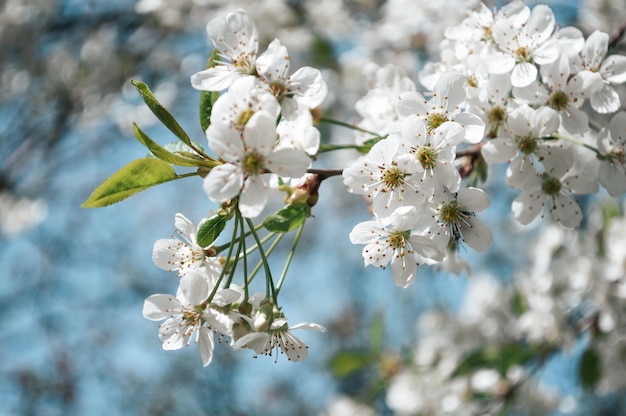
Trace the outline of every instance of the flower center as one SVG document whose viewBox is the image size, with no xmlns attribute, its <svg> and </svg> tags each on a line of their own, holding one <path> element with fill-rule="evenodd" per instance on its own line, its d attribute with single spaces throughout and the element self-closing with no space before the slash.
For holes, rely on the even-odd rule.
<svg viewBox="0 0 626 416">
<path fill-rule="evenodd" d="M 531 136 L 524 136 L 526 137 L 521 137 L 517 139 L 517 145 L 519 150 L 523 153 L 527 155 L 531 154 L 535 152 L 537 148 L 537 142 L 535 137 Z"/>
<path fill-rule="evenodd" d="M 445 113 L 433 113 L 428 116 L 428 118 L 426 121 L 428 128 L 428 132 L 431 133 L 437 128 L 445 122 L 449 120 L 448 119 Z"/>
<path fill-rule="evenodd" d="M 544 194 L 551 196 L 555 196 L 561 191 L 562 185 L 559 179 L 552 176 L 545 172 L 544 172 L 542 176 L 542 185 L 541 187 Z"/>
<path fill-rule="evenodd" d="M 565 92 L 561 91 L 556 91 L 552 93 L 548 102 L 548 105 L 555 110 L 561 111 L 566 109 L 569 102 L 569 97 Z"/>
<path fill-rule="evenodd" d="M 286 86 L 283 83 L 275 81 L 271 82 L 269 86 L 272 93 L 280 102 L 284 97 L 287 91 L 288 91 Z"/>
<path fill-rule="evenodd" d="M 254 114 L 254 111 L 250 109 L 246 109 L 246 110 L 240 112 L 238 115 L 236 122 L 237 127 L 243 129 L 243 128 Z"/>
<path fill-rule="evenodd" d="M 410 237 L 410 230 L 408 230 L 403 232 L 395 230 L 397 231 L 391 231 L 388 237 L 387 241 L 392 248 L 396 250 L 404 248 L 406 244 L 406 240 Z"/>
<path fill-rule="evenodd" d="M 264 160 L 263 156 L 256 151 L 252 150 L 245 155 L 243 159 L 242 167 L 245 174 L 250 175 L 257 175 L 264 172 Z"/>
<path fill-rule="evenodd" d="M 620 165 L 624 165 L 625 163 L 625 155 L 623 146 L 619 146 L 612 150 L 607 154 L 608 158 L 608 160 L 612 163 L 619 163 Z"/>
<path fill-rule="evenodd" d="M 452 200 L 450 203 L 443 205 L 439 208 L 440 220 L 443 224 L 452 225 L 459 223 L 463 217 L 464 213 L 456 200 Z"/>
<path fill-rule="evenodd" d="M 519 47 L 515 52 L 517 59 L 516 59 L 518 63 L 525 62 L 532 62 L 531 52 L 525 47 Z"/>
<path fill-rule="evenodd" d="M 437 156 L 436 152 L 429 146 L 421 147 L 417 154 L 417 158 L 420 163 L 425 170 L 432 170 L 436 166 Z"/>
<path fill-rule="evenodd" d="M 254 64 L 255 56 L 251 55 L 246 52 L 240 54 L 236 59 L 232 60 L 232 64 L 237 70 L 239 72 L 250 75 L 256 75 L 256 67 Z"/>
<path fill-rule="evenodd" d="M 394 189 L 404 184 L 404 179 L 407 175 L 407 173 L 401 170 L 397 166 L 393 166 L 385 169 L 382 176 L 383 181 L 388 188 Z"/>
</svg>

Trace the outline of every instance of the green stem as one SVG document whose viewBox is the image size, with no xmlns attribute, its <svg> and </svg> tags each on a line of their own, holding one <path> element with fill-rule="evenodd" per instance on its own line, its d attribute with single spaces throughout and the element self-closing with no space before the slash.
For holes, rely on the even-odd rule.
<svg viewBox="0 0 626 416">
<path fill-rule="evenodd" d="M 597 157 L 602 160 L 606 159 L 606 156 L 601 154 L 599 150 L 598 149 L 579 140 L 573 137 L 559 133 L 555 133 L 549 138 L 552 139 L 562 139 L 576 144 L 584 147 L 596 153 Z"/>
<path fill-rule="evenodd" d="M 254 239 L 255 239 L 264 267 L 266 275 L 266 295 L 268 298 L 271 294 L 276 304 L 276 299 L 275 290 L 267 257 L 263 248 L 261 242 L 255 229 L 254 225 L 250 219 L 246 217 L 246 221 Z"/>
<path fill-rule="evenodd" d="M 214 247 L 216 253 L 219 253 L 226 249 L 230 246 L 230 243 L 227 243 L 222 245 Z M 264 227 L 262 226 L 264 225 L 260 224 L 255 228 L 256 230 L 257 231 Z M 244 235 L 246 238 L 250 236 L 252 233 L 249 231 L 244 234 Z M 253 248 L 256 249 L 256 246 Z M 264 239 L 265 240 L 267 237 L 264 238 Z"/>
<path fill-rule="evenodd" d="M 278 295 L 283 283 L 289 267 L 295 253 L 296 248 L 303 231 L 304 223 L 299 226 L 295 237 L 284 267 L 282 273 L 276 286 L 276 297 Z"/>
<path fill-rule="evenodd" d="M 269 256 L 280 241 L 281 241 L 285 234 L 283 233 L 279 233 L 276 237 L 274 241 L 270 246 L 265 252 L 266 256 Z M 263 264 L 263 261 L 259 261 L 255 268 L 253 270 L 248 279 L 247 284 L 249 284 L 252 280 L 258 271 L 259 271 Z"/>
<path fill-rule="evenodd" d="M 243 221 L 240 221 L 240 246 L 243 250 L 243 262 L 244 276 L 243 281 L 245 282 L 247 280 L 248 270 L 247 254 L 246 247 L 246 239 L 244 225 Z M 248 291 L 248 286 L 247 283 L 244 287 L 244 303 L 247 303 L 249 294 Z M 238 259 L 240 256 L 240 252 L 238 252 L 237 255 Z"/>
<path fill-rule="evenodd" d="M 221 272 L 215 285 L 207 299 L 206 302 L 210 303 L 215 295 L 226 272 L 230 264 L 234 247 L 234 243 L 237 239 L 237 232 L 240 220 L 241 222 L 240 214 L 235 217 L 235 223 L 233 228 L 233 232 L 229 246 L 229 250 L 227 255 L 226 260 Z M 233 278 L 233 274 L 231 273 L 227 282 L 226 288 L 228 287 Z M 238 252 L 241 247 L 239 244 Z M 235 260 L 234 260 L 236 265 L 236 258 Z M 239 212 L 237 209 L 237 213 Z"/>
<path fill-rule="evenodd" d="M 370 134 L 376 137 L 382 137 L 380 134 L 361 128 L 345 122 L 328 118 L 324 117 L 319 118 L 319 122 L 337 125 L 358 131 L 368 134 Z"/>
<path fill-rule="evenodd" d="M 347 145 L 341 145 L 325 144 L 321 143 L 318 149 L 318 154 L 329 152 L 337 150 L 351 149 L 356 150 L 362 153 L 367 153 L 369 147 L 360 145 L 353 144 Z"/>
</svg>

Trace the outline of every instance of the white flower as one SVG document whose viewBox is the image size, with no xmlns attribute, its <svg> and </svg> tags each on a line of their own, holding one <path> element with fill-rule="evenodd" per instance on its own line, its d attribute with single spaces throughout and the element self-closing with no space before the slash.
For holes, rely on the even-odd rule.
<svg viewBox="0 0 626 416">
<path fill-rule="evenodd" d="M 474 214 L 485 209 L 491 204 L 489 198 L 485 192 L 480 189 L 471 187 L 462 189 L 454 194 L 444 188 L 433 198 L 434 210 L 432 217 L 436 222 L 429 227 L 428 233 L 443 251 L 448 246 L 456 248 L 461 240 L 474 249 L 482 252 L 487 250 L 493 241 L 492 231 L 479 219 Z"/>
<path fill-rule="evenodd" d="M 320 142 L 320 131 L 314 126 L 312 114 L 308 108 L 304 107 L 298 107 L 295 117 L 289 120 L 282 119 L 276 129 L 280 139 L 276 148 L 287 148 L 300 149 L 313 156 L 318 153 Z"/>
<path fill-rule="evenodd" d="M 276 122 L 274 117 L 265 111 L 258 111 L 251 116 L 241 133 L 219 123 L 210 125 L 206 132 L 211 150 L 226 162 L 211 169 L 204 181 L 204 189 L 210 199 L 216 202 L 223 202 L 239 195 L 239 205 L 242 215 L 249 218 L 258 216 L 265 206 L 268 198 L 268 180 L 271 173 L 286 177 L 299 177 L 305 174 L 311 160 L 303 151 L 294 149 L 284 149 L 276 150 Z"/>
<path fill-rule="evenodd" d="M 570 166 L 573 161 L 573 154 L 559 141 L 549 141 L 545 140 L 557 131 L 559 124 L 558 114 L 553 110 L 547 107 L 541 107 L 538 111 L 524 105 L 512 111 L 508 117 L 508 124 L 510 137 L 501 137 L 487 141 L 481 150 L 483 156 L 488 163 L 501 163 L 510 162 L 507 172 L 506 184 L 523 190 L 527 183 L 527 177 L 535 175 L 536 171 L 533 167 L 538 159 L 546 165 L 563 164 Z"/>
<path fill-rule="evenodd" d="M 445 123 L 431 133 L 428 132 L 423 121 L 413 114 L 405 119 L 402 126 L 401 136 L 390 135 L 388 140 L 398 140 L 401 144 L 417 161 L 417 171 L 412 175 L 420 182 L 422 190 L 429 194 L 436 188 L 443 185 L 454 192 L 458 190 L 461 182 L 461 177 L 454 163 L 456 152 L 456 146 L 464 138 L 464 129 L 457 123 Z"/>
<path fill-rule="evenodd" d="M 419 214 L 416 208 L 411 206 L 397 208 L 390 217 L 390 227 L 388 228 L 378 220 L 374 221 L 367 221 L 357 224 L 350 234 L 350 241 L 354 244 L 366 244 L 362 253 L 365 266 L 372 265 L 385 268 L 390 261 L 394 282 L 397 286 L 405 288 L 409 286 L 414 282 L 416 275 L 416 268 L 425 258 L 439 261 L 443 260 L 443 254 L 432 240 L 412 230 L 419 220 Z"/>
<path fill-rule="evenodd" d="M 399 98 L 396 104 L 396 110 L 401 119 L 413 115 L 423 119 L 430 133 L 445 123 L 458 122 L 465 130 L 464 140 L 470 143 L 477 143 L 483 139 L 485 124 L 478 116 L 467 112 L 461 112 L 461 105 L 465 100 L 466 95 L 465 86 L 467 82 L 466 77 L 446 71 L 439 79 L 434 86 L 432 97 L 428 102 L 421 94 L 414 92 L 404 92 Z"/>
<path fill-rule="evenodd" d="M 312 330 L 317 330 L 321 332 L 327 332 L 323 326 L 312 323 L 303 323 L 290 327 L 288 326 L 287 319 L 283 317 L 274 318 L 268 330 L 261 332 L 251 332 L 243 336 L 236 341 L 233 346 L 234 351 L 243 348 L 249 348 L 255 350 L 255 357 L 259 354 L 271 356 L 276 350 L 276 360 L 279 351 L 286 354 L 289 360 L 295 362 L 304 360 L 308 355 L 308 346 L 299 338 L 290 332 L 297 329 Z"/>
<path fill-rule="evenodd" d="M 327 91 L 325 83 L 319 70 L 308 66 L 300 68 L 293 74 L 289 76 L 289 58 L 286 47 L 282 45 L 278 39 L 274 39 L 268 46 L 267 50 L 258 58 L 256 62 L 258 73 L 267 81 L 268 87 L 281 104 L 283 117 L 290 119 L 294 118 L 300 103 L 307 109 L 311 103 L 314 107 L 321 103 Z"/>
<path fill-rule="evenodd" d="M 237 79 L 231 86 L 226 93 L 222 94 L 214 104 L 211 113 L 210 124 L 220 123 L 237 130 L 242 131 L 252 115 L 259 111 L 266 111 L 277 119 L 280 113 L 280 105 L 276 98 L 262 86 L 260 81 L 254 77 L 247 77 L 245 78 Z"/>
<path fill-rule="evenodd" d="M 618 54 L 611 55 L 605 58 L 608 49 L 609 37 L 607 33 L 595 30 L 587 39 L 580 56 L 580 64 L 584 70 L 578 73 L 585 80 L 585 84 L 596 83 L 595 91 L 591 93 L 590 101 L 591 107 L 596 111 L 600 113 L 611 113 L 619 110 L 621 103 L 619 95 L 611 84 L 619 84 L 626 81 L 626 57 Z"/>
<path fill-rule="evenodd" d="M 382 67 L 372 64 L 368 64 L 364 70 L 368 76 L 368 80 L 370 85 L 368 92 L 356 102 L 355 107 L 356 111 L 363 119 L 358 122 L 357 126 L 366 130 L 374 132 L 384 136 L 389 133 L 393 123 L 398 117 L 395 107 L 395 103 L 402 92 L 415 90 L 415 84 L 407 77 L 401 74 L 399 68 L 389 64 Z M 357 143 L 361 144 L 365 141 L 371 138 L 371 135 L 360 132 L 356 132 L 357 138 Z"/>
<path fill-rule="evenodd" d="M 214 346 L 213 334 L 217 331 L 229 336 L 232 326 L 232 321 L 220 312 L 212 309 L 206 301 L 213 288 L 206 276 L 195 270 L 180 278 L 179 288 L 176 296 L 165 294 L 156 294 L 149 297 L 144 301 L 143 316 L 147 319 L 155 321 L 166 320 L 163 324 L 159 325 L 159 335 L 163 341 L 163 350 L 176 350 L 189 345 L 195 332 L 195 341 L 198 345 L 204 367 L 211 363 Z M 222 289 L 217 291 L 213 301 L 221 308 L 240 298 L 241 292 L 231 289 Z"/>
<path fill-rule="evenodd" d="M 499 68 L 492 67 L 493 73 L 503 73 L 511 71 L 511 82 L 514 87 L 524 87 L 529 85 L 537 78 L 537 68 L 535 64 L 544 65 L 555 61 L 560 55 L 555 43 L 549 41 L 554 30 L 556 22 L 553 12 L 547 5 L 537 5 L 532 11 L 527 21 L 520 27 L 517 22 L 510 19 L 498 19 L 493 28 L 493 37 L 496 44 L 505 55 L 501 55 L 501 59 L 493 61 L 498 64 Z"/>
<path fill-rule="evenodd" d="M 381 219 L 388 218 L 396 208 L 407 205 L 420 206 L 424 205 L 426 194 L 419 189 L 419 182 L 411 175 L 418 171 L 417 160 L 404 149 L 398 141 L 386 139 L 379 142 L 373 146 L 368 154 L 343 171 L 344 183 L 350 193 L 366 195 L 371 202 L 374 213 Z"/>
<path fill-rule="evenodd" d="M 611 196 L 616 196 L 626 192 L 626 165 L 625 161 L 626 139 L 626 112 L 622 111 L 614 116 L 609 124 L 608 128 L 603 128 L 598 135 L 597 141 L 599 152 L 605 157 L 600 162 L 598 169 L 598 180 Z"/>
<path fill-rule="evenodd" d="M 573 228 L 579 225 L 582 219 L 582 213 L 578 204 L 569 193 L 585 194 L 597 192 L 597 183 L 593 179 L 577 175 L 570 166 L 563 164 L 556 164 L 551 166 L 548 171 L 527 176 L 525 188 L 519 196 L 513 201 L 512 208 L 515 217 L 521 224 L 526 225 L 539 215 L 543 218 L 543 212 L 546 206 L 553 218 L 565 228 Z"/>
<path fill-rule="evenodd" d="M 160 239 L 155 242 L 152 254 L 152 259 L 156 266 L 164 270 L 170 271 L 178 271 L 182 277 L 190 271 L 195 270 L 202 267 L 206 268 L 207 273 L 213 272 L 219 268 L 219 261 L 212 257 L 207 257 L 204 248 L 199 246 L 197 242 L 197 230 L 193 223 L 182 214 L 177 213 L 175 217 L 175 222 L 176 232 L 183 238 Z M 198 230 L 202 223 L 202 221 L 198 226 Z"/>
<path fill-rule="evenodd" d="M 570 77 L 570 65 L 567 55 L 563 54 L 553 63 L 545 67 L 542 73 L 542 79 L 545 84 L 534 81 L 522 88 L 516 87 L 512 90 L 515 97 L 534 105 L 547 106 L 558 112 L 561 119 L 561 126 L 571 134 L 581 134 L 589 130 L 588 117 L 580 108 L 583 104 L 589 87 L 583 82 L 583 78 L 577 75 Z"/>
<path fill-rule="evenodd" d="M 256 57 L 258 49 L 258 35 L 255 25 L 244 10 L 215 18 L 207 26 L 207 31 L 214 44 L 221 58 L 226 60 L 211 68 L 198 72 L 191 77 L 191 84 L 195 89 L 209 91 L 219 91 L 227 88 L 238 78 L 256 74 Z"/>
</svg>

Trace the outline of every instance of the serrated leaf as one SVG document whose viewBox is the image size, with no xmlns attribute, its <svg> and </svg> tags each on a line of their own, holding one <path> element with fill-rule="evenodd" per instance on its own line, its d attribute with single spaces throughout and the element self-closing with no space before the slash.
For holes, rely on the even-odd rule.
<svg viewBox="0 0 626 416">
<path fill-rule="evenodd" d="M 297 205 L 288 205 L 277 212 L 266 217 L 262 224 L 268 231 L 275 232 L 281 232 L 285 233 L 294 229 L 303 223 L 306 219 L 309 213 L 309 206 L 306 204 L 299 204 Z"/>
<path fill-rule="evenodd" d="M 344 378 L 358 371 L 363 370 L 370 364 L 371 361 L 369 352 L 351 351 L 341 351 L 332 357 L 329 362 L 329 368 L 336 377 L 340 379 Z"/>
<path fill-rule="evenodd" d="M 80 206 L 83 208 L 94 208 L 107 206 L 121 201 L 149 187 L 174 180 L 179 178 L 172 167 L 168 163 L 158 159 L 146 158 L 134 160 L 122 168 L 115 173 L 94 190 L 90 197 Z"/>
<path fill-rule="evenodd" d="M 150 152 L 156 157 L 170 164 L 173 164 L 178 166 L 193 167 L 203 166 L 214 167 L 216 163 L 197 157 L 193 157 L 177 154 L 167 150 L 154 141 L 141 130 L 137 125 L 133 123 L 133 130 L 136 137 L 140 143 L 147 147 Z M 186 147 L 187 150 L 192 150 L 188 147 Z M 183 147 L 187 145 L 181 143 Z M 194 154 L 190 153 L 188 154 L 192 155 Z"/>
<path fill-rule="evenodd" d="M 601 378 L 602 372 L 602 368 L 601 357 L 595 349 L 590 347 L 582 355 L 579 365 L 579 374 L 581 385 L 588 390 L 593 390 Z"/>
<path fill-rule="evenodd" d="M 509 345 L 481 347 L 475 350 L 465 357 L 465 358 L 457 367 L 451 377 L 455 377 L 471 373 L 479 369 L 488 368 L 497 370 L 501 375 L 505 375 L 508 369 L 517 365 L 523 365 L 532 359 L 538 356 L 541 350 L 536 346 L 520 344 L 507 344 Z"/>
<path fill-rule="evenodd" d="M 221 215 L 214 215 L 202 224 L 199 229 L 197 235 L 197 242 L 199 246 L 203 247 L 207 247 L 211 245 L 218 237 L 225 227 L 227 220 L 225 216 Z"/>
<path fill-rule="evenodd" d="M 189 137 L 171 114 L 161 105 L 145 83 L 135 80 L 131 80 L 131 83 L 141 95 L 144 101 L 156 117 L 175 135 L 183 142 L 189 146 L 191 146 L 191 141 Z"/>
</svg>

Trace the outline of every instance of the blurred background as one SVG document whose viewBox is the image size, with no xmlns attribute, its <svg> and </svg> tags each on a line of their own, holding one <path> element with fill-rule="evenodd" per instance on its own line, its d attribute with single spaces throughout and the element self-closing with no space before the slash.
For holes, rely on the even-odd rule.
<svg viewBox="0 0 626 416">
<path fill-rule="evenodd" d="M 293 70 L 305 64 L 321 68 L 331 91 L 325 109 L 344 121 L 356 120 L 355 101 L 367 92 L 367 81 L 361 70 L 367 62 L 395 63 L 415 80 L 417 70 L 436 53 L 445 26 L 459 23 L 469 1 L 439 2 L 389 0 L 261 0 L 179 0 L 1 0 L 0 5 L 0 375 L 0 415 L 115 415 L 222 414 L 226 415 L 393 414 L 382 393 L 419 337 L 416 323 L 425 310 L 460 312 L 469 280 L 466 274 L 458 277 L 425 268 L 415 285 L 405 290 L 394 287 L 388 272 L 363 267 L 359 247 L 351 245 L 347 237 L 354 224 L 370 218 L 358 199 L 346 193 L 339 177 L 326 181 L 282 293 L 290 323 L 316 322 L 330 329 L 326 334 L 306 333 L 301 336 L 310 347 L 309 359 L 297 364 L 262 356 L 254 361 L 250 350 L 233 354 L 227 345 L 217 345 L 214 363 L 203 369 L 195 347 L 165 353 L 157 336 L 156 324 L 141 317 L 143 299 L 154 293 L 173 293 L 178 285 L 174 276 L 155 267 L 151 260 L 152 244 L 174 232 L 174 215 L 179 211 L 196 223 L 212 208 L 195 177 L 153 188 L 104 210 L 78 208 L 96 186 L 131 160 L 145 156 L 146 151 L 132 136 L 133 121 L 161 144 L 175 140 L 143 104 L 129 80 L 144 80 L 196 142 L 205 141 L 197 116 L 199 93 L 190 87 L 189 77 L 202 68 L 211 50 L 204 27 L 212 18 L 241 7 L 249 11 L 261 34 L 261 50 L 276 36 L 289 48 Z M 463 253 L 472 268 L 472 279 L 487 273 L 500 282 L 512 281 L 515 270 L 526 263 L 523 256 L 530 232 L 508 241 L 499 235 L 512 230 L 508 211 L 514 194 L 488 181 L 486 188 L 499 193 L 485 219 L 506 245 L 495 245 L 487 254 Z M 624 2 L 590 1 L 549 1 L 561 25 L 575 24 L 588 35 L 595 27 L 611 33 L 626 22 Z M 575 364 L 568 362 L 547 365 L 544 378 L 557 389 L 576 395 L 576 387 L 569 382 Z M 350 131 L 325 129 L 322 133 L 337 143 L 352 141 Z M 329 167 L 342 166 L 341 155 L 319 161 Z M 368 404 L 362 409 L 353 401 L 346 396 Z"/>
</svg>

